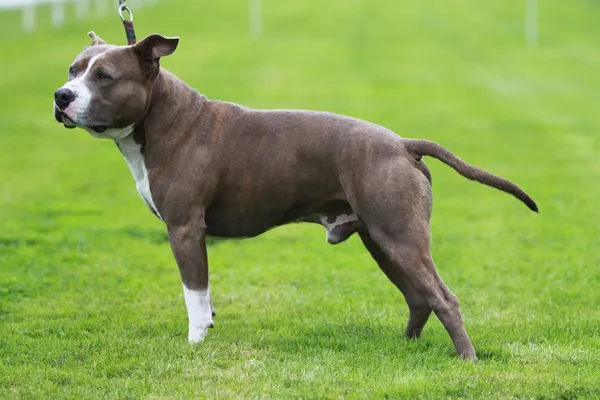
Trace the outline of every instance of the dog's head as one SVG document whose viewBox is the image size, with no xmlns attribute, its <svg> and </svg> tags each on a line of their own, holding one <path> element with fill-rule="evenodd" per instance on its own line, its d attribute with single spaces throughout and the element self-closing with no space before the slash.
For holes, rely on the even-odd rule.
<svg viewBox="0 0 600 400">
<path fill-rule="evenodd" d="M 56 120 L 67 128 L 82 127 L 94 137 L 103 138 L 120 139 L 131 133 L 135 124 L 143 119 L 149 103 L 154 82 L 160 71 L 159 58 L 174 53 L 178 44 L 179 38 L 166 38 L 157 34 L 150 35 L 133 46 L 116 46 L 107 44 L 90 31 L 92 43 L 77 56 L 68 69 L 68 81 L 54 93 L 54 111 Z"/>
</svg>

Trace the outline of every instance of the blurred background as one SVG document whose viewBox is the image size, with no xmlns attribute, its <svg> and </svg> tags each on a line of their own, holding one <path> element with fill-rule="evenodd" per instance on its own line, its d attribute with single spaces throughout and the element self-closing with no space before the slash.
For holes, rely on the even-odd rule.
<svg viewBox="0 0 600 400">
<path fill-rule="evenodd" d="M 131 0 L 138 40 L 151 33 L 182 37 L 176 54 L 163 60 L 162 65 L 210 98 L 232 101 L 259 108 L 301 108 L 339 112 L 383 125 L 403 136 L 436 140 L 470 162 L 516 181 L 537 200 L 543 213 L 554 213 L 552 218 L 525 220 L 524 226 L 546 220 L 556 230 L 597 229 L 587 222 L 596 217 L 594 177 L 600 166 L 596 159 L 598 145 L 597 90 L 599 59 L 597 29 L 600 7 L 597 1 L 524 0 L 520 1 L 436 0 L 425 2 L 376 0 L 302 1 L 247 0 L 191 1 L 179 0 Z M 0 144 L 4 154 L 0 157 L 1 197 L 13 207 L 42 206 L 26 196 L 42 196 L 44 190 L 57 195 L 42 207 L 92 207 L 103 218 L 131 210 L 116 206 L 124 201 L 139 202 L 120 157 L 110 142 L 92 140 L 82 131 L 69 131 L 54 122 L 51 112 L 52 93 L 65 81 L 68 64 L 89 41 L 86 32 L 93 30 L 111 44 L 127 43 L 117 11 L 118 0 L 71 1 L 61 0 L 0 0 L 0 51 L 2 63 L 0 81 Z M 478 212 L 475 223 L 488 223 L 493 216 L 522 215 L 522 209 L 510 198 L 458 179 L 454 172 L 432 160 L 437 215 L 455 215 L 462 220 Z M 135 215 L 145 215 L 142 206 Z"/>
<path fill-rule="evenodd" d="M 488 168 L 522 178 L 549 179 L 535 154 L 549 152 L 557 162 L 580 151 L 589 151 L 594 137 L 596 95 L 595 82 L 599 57 L 596 50 L 599 3 L 592 1 L 502 1 L 436 0 L 423 2 L 376 0 L 284 1 L 250 0 L 187 1 L 181 0 L 132 0 L 128 3 L 134 12 L 138 38 L 154 32 L 183 38 L 176 56 L 164 60 L 162 65 L 208 96 L 264 108 L 303 108 L 328 110 L 371 120 L 404 135 L 436 139 L 476 163 L 486 159 Z M 46 114 L 51 93 L 64 81 L 67 64 L 88 41 L 85 35 L 91 29 L 110 43 L 126 43 L 117 12 L 117 0 L 70 1 L 66 0 L 4 0 L 0 2 L 0 42 L 3 63 L 0 128 L 13 138 L 3 138 L 3 146 L 19 146 L 23 139 L 67 145 L 102 147 L 77 132 L 64 131 Z M 511 150 L 491 159 L 487 154 L 500 146 Z M 576 148 L 565 152 L 563 140 L 567 140 Z M 517 164 L 527 156 L 526 166 Z"/>
<path fill-rule="evenodd" d="M 216 368 L 245 383 L 247 368 L 236 369 L 248 356 L 277 367 L 258 380 L 247 381 L 244 390 L 268 381 L 274 388 L 290 376 L 295 384 L 283 385 L 280 394 L 315 394 L 318 387 L 342 387 L 355 378 L 369 394 L 367 382 L 385 382 L 391 392 L 421 381 L 423 393 L 433 390 L 431 376 L 460 392 L 467 384 L 478 394 L 501 393 L 558 396 L 570 387 L 596 388 L 598 394 L 597 365 L 600 343 L 600 257 L 598 252 L 600 180 L 600 77 L 600 2 L 595 0 L 438 0 L 420 1 L 398 0 L 129 0 L 138 40 L 153 32 L 182 38 L 176 53 L 162 60 L 162 65 L 208 97 L 260 108 L 296 108 L 331 111 L 376 122 L 404 136 L 435 140 L 471 163 L 515 181 L 537 201 L 542 215 L 535 215 L 511 196 L 464 180 L 448 167 L 430 159 L 434 186 L 433 254 L 442 277 L 460 298 L 467 328 L 484 363 L 481 381 L 469 378 L 468 369 L 424 367 L 409 363 L 416 358 L 439 366 L 451 362 L 452 347 L 440 323 L 431 321 L 423 342 L 398 342 L 408 314 L 400 295 L 376 267 L 356 237 L 337 247 L 325 245 L 325 232 L 319 226 L 289 225 L 252 240 L 210 243 L 212 292 L 218 316 L 207 347 L 221 351 L 219 360 L 203 359 L 202 368 Z M 157 341 L 168 351 L 161 359 L 183 352 L 187 326 L 179 278 L 162 225 L 147 210 L 135 189 L 132 176 L 113 142 L 90 138 L 83 130 L 67 130 L 54 121 L 51 105 L 54 91 L 66 81 L 68 65 L 90 40 L 85 34 L 91 30 L 111 44 L 126 44 L 116 1 L 0 0 L 0 321 L 0 337 L 12 345 L 0 346 L 0 358 L 19 361 L 5 373 L 18 388 L 30 380 L 60 386 L 19 364 L 36 363 L 52 371 L 54 360 L 75 375 L 80 369 L 101 380 L 110 394 L 112 382 L 106 371 L 139 372 L 161 377 L 147 347 Z M 355 356 L 366 348 L 391 363 L 372 366 Z M 119 364 L 94 347 L 96 339 L 117 358 L 135 359 L 137 364 Z M 133 397 L 161 391 L 157 383 L 147 381 Z M 225 385 L 216 374 L 207 378 L 216 389 Z M 306 365 L 322 368 L 309 377 L 303 372 Z M 92 355 L 73 356 L 87 345 Z M 102 340 L 86 334 L 103 331 Z"/>
</svg>

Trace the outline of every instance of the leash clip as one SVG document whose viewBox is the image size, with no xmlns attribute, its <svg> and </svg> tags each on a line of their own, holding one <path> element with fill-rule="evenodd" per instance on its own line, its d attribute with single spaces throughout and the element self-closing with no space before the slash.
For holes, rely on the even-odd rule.
<svg viewBox="0 0 600 400">
<path fill-rule="evenodd" d="M 133 22 L 133 15 L 131 11 L 127 6 L 125 0 L 119 0 L 119 7 L 118 12 L 121 19 L 124 23 L 127 20 L 131 22 Z M 127 11 L 127 12 L 129 16 L 127 19 L 123 16 L 123 11 Z"/>
<path fill-rule="evenodd" d="M 123 23 L 125 29 L 128 45 L 134 45 L 136 42 L 136 38 L 133 25 L 133 14 L 126 4 L 126 0 L 119 0 L 119 6 L 118 13 Z M 128 15 L 128 18 L 125 18 L 122 11 L 126 11 Z"/>
</svg>

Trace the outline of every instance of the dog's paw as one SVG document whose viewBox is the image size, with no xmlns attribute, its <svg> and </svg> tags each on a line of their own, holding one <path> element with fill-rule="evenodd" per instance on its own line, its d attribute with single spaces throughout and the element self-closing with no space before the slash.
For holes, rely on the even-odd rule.
<svg viewBox="0 0 600 400">
<path fill-rule="evenodd" d="M 190 344 L 195 344 L 203 341 L 207 333 L 208 329 L 214 327 L 214 323 L 211 319 L 201 326 L 189 326 L 188 336 L 188 340 Z"/>
</svg>

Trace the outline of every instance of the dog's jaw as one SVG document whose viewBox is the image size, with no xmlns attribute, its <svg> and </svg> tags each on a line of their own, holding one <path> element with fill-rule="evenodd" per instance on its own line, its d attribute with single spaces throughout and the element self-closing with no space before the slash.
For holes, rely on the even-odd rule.
<svg viewBox="0 0 600 400">
<path fill-rule="evenodd" d="M 106 128 L 101 131 L 91 127 L 79 126 L 89 133 L 92 137 L 102 139 L 122 140 L 132 134 L 134 130 L 134 126 L 133 124 L 123 128 Z"/>
</svg>

